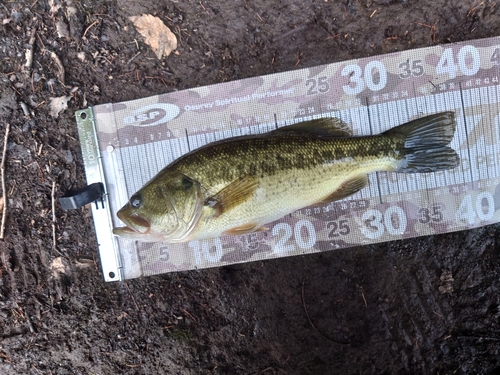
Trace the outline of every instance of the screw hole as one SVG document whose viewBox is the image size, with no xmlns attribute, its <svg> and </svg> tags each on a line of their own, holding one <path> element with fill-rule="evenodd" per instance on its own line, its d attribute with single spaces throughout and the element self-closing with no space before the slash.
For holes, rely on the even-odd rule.
<svg viewBox="0 0 500 375">
<path fill-rule="evenodd" d="M 114 277 L 115 279 L 115 275 L 116 276 L 114 272 L 109 272 L 109 277 L 113 279 Z"/>
<path fill-rule="evenodd" d="M 87 116 L 85 112 L 82 112 L 80 115 L 81 119 L 85 120 Z"/>
</svg>

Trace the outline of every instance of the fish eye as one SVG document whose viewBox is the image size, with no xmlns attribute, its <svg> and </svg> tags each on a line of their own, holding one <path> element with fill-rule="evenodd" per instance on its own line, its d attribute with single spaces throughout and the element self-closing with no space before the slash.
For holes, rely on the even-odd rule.
<svg viewBox="0 0 500 375">
<path fill-rule="evenodd" d="M 142 200 L 140 195 L 139 194 L 135 194 L 130 198 L 129 202 L 131 206 L 135 208 L 139 208 L 141 206 Z"/>
<path fill-rule="evenodd" d="M 193 185 L 193 181 L 190 179 L 186 177 L 184 177 L 181 182 L 182 187 L 186 190 L 189 190 Z"/>
</svg>

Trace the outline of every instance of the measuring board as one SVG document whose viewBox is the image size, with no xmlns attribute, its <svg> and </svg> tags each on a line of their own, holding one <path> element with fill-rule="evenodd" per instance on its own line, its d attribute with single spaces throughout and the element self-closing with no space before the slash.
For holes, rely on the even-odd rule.
<svg viewBox="0 0 500 375">
<path fill-rule="evenodd" d="M 347 247 L 467 229 L 500 222 L 500 37 L 484 39 L 388 54 L 169 93 L 132 101 L 100 105 L 76 112 L 88 183 L 103 182 L 106 192 L 104 204 L 92 207 L 104 276 L 107 282 L 169 272 L 203 268 L 338 249 Z M 347 199 L 321 206 L 307 207 L 268 225 L 269 231 L 179 244 L 143 243 L 113 236 L 111 228 L 123 225 L 115 215 L 129 198 L 158 172 L 178 157 L 209 142 L 239 135 L 264 133 L 289 124 L 321 117 L 338 117 L 348 124 L 355 135 L 377 134 L 413 119 L 442 111 L 455 111 L 457 130 L 451 146 L 460 156 L 460 165 L 453 170 L 419 174 L 373 173 L 369 175 L 370 185 Z"/>
</svg>

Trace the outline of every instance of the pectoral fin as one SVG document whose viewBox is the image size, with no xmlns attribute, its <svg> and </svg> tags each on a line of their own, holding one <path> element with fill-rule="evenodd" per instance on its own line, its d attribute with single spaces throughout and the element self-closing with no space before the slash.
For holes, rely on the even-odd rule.
<svg viewBox="0 0 500 375">
<path fill-rule="evenodd" d="M 366 175 L 362 175 L 347 181 L 341 185 L 341 187 L 328 196 L 323 199 L 322 201 L 318 202 L 320 204 L 332 202 L 340 200 L 345 198 L 356 193 L 368 185 L 368 179 Z"/>
<path fill-rule="evenodd" d="M 225 235 L 242 235 L 250 233 L 263 231 L 267 231 L 269 228 L 259 225 L 261 224 L 253 223 L 249 223 L 233 228 L 232 228 L 222 233 Z"/>
<path fill-rule="evenodd" d="M 243 203 L 253 195 L 258 186 L 258 179 L 251 177 L 245 175 L 234 181 L 212 196 L 204 200 L 204 205 L 212 207 L 215 211 L 214 216 L 217 217 L 231 209 Z"/>
<path fill-rule="evenodd" d="M 291 131 L 302 132 L 310 132 L 315 133 L 319 135 L 325 135 L 337 137 L 348 137 L 352 135 L 352 133 L 348 125 L 341 120 L 337 118 L 321 118 L 302 122 L 282 127 L 272 132 L 287 132 Z"/>
</svg>

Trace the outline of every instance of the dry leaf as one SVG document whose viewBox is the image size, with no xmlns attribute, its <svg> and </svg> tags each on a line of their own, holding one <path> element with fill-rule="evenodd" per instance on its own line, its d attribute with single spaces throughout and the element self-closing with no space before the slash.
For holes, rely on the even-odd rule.
<svg viewBox="0 0 500 375">
<path fill-rule="evenodd" d="M 128 18 L 133 22 L 136 29 L 144 38 L 146 44 L 148 44 L 156 55 L 159 60 L 164 56 L 168 56 L 171 52 L 177 48 L 177 38 L 165 24 L 157 17 L 151 15 L 145 14 L 140 16 L 133 16 Z"/>
<path fill-rule="evenodd" d="M 54 259 L 53 260 L 50 265 L 50 268 L 52 272 L 53 277 L 58 278 L 59 278 L 60 274 L 66 274 L 67 270 L 64 264 L 63 265 L 63 261 L 62 257 L 58 257 Z"/>
<path fill-rule="evenodd" d="M 50 7 L 51 14 L 53 15 L 60 9 L 62 5 L 60 3 L 56 3 L 56 1 L 52 0 L 48 0 L 48 4 Z"/>
<path fill-rule="evenodd" d="M 70 99 L 71 101 L 72 96 L 63 96 L 59 97 L 50 97 L 50 115 L 55 118 L 58 118 L 59 114 L 63 111 L 68 108 L 67 104 Z"/>
<path fill-rule="evenodd" d="M 58 19 L 55 24 L 56 28 L 57 36 L 60 38 L 66 38 L 70 35 L 68 26 L 64 20 L 62 19 Z"/>
</svg>

